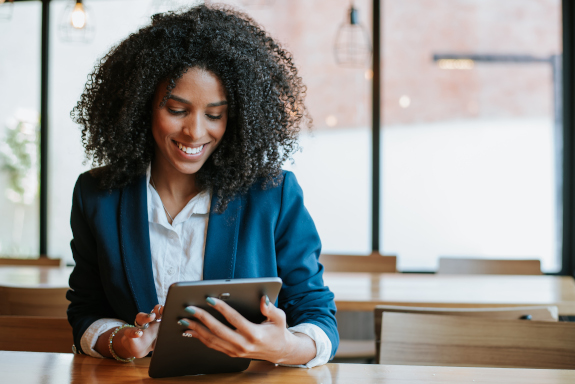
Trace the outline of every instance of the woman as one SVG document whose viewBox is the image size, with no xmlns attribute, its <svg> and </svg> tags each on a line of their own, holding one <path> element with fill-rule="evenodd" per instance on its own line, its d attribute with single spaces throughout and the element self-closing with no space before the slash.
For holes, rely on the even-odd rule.
<svg viewBox="0 0 575 384">
<path fill-rule="evenodd" d="M 152 24 L 129 36 L 102 59 L 94 71 L 72 116 L 82 127 L 82 141 L 96 168 L 80 176 L 75 186 L 71 222 L 74 238 L 71 245 L 76 264 L 70 280 L 68 317 L 74 332 L 75 347 L 80 353 L 126 361 L 152 352 L 169 284 L 179 281 L 279 276 L 284 280 L 277 307 L 263 296 L 260 308 L 268 320 L 260 325 L 250 323 L 223 302 L 211 298 L 207 301 L 223 314 L 236 329 L 228 328 L 199 308 L 189 308 L 190 319 L 183 319 L 184 336 L 196 337 L 209 347 L 233 356 L 267 360 L 276 363 L 310 367 L 327 362 L 335 353 L 338 343 L 333 295 L 322 283 L 322 267 L 318 262 L 321 245 L 315 226 L 303 204 L 303 194 L 293 175 L 279 168 L 297 148 L 297 133 L 305 122 L 304 89 L 291 56 L 248 16 L 226 8 L 199 6 L 185 12 L 153 15 Z"/>
</svg>

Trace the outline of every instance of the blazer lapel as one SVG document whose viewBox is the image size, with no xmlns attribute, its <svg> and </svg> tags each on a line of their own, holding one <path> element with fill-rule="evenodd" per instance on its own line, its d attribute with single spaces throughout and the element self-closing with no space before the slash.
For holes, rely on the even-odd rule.
<svg viewBox="0 0 575 384">
<path fill-rule="evenodd" d="M 121 254 L 127 279 L 139 312 L 149 312 L 158 302 L 152 269 L 150 245 L 146 185 L 146 179 L 145 175 L 123 188 L 120 205 L 120 234 Z"/>
<path fill-rule="evenodd" d="M 220 214 L 210 210 L 205 249 L 204 255 L 203 280 L 225 279 L 230 279 L 234 277 L 234 273 L 239 227 L 239 215 L 242 205 L 240 196 L 231 201 L 225 211 Z M 212 208 L 217 200 L 215 193 L 212 198 Z"/>
</svg>

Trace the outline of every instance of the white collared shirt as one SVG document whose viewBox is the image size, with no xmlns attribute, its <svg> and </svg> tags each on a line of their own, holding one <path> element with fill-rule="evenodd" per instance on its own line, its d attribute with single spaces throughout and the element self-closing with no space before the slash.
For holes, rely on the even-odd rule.
<svg viewBox="0 0 575 384">
<path fill-rule="evenodd" d="M 208 189 L 194 196 L 180 212 L 175 216 L 172 224 L 170 225 L 159 195 L 150 182 L 151 169 L 149 165 L 146 175 L 147 181 L 147 201 L 151 255 L 154 280 L 159 303 L 164 305 L 169 287 L 174 282 L 202 280 L 204 255 L 211 200 L 211 194 Z M 297 332 L 305 334 L 314 340 L 316 347 L 316 356 L 306 364 L 296 366 L 309 368 L 327 363 L 331 353 L 331 342 L 323 330 L 315 324 L 303 323 L 288 329 L 293 333 Z M 123 320 L 103 318 L 92 323 L 82 336 L 81 342 L 82 350 L 87 354 L 94 357 L 103 358 L 94 348 L 99 336 L 110 329 L 125 324 Z"/>
</svg>

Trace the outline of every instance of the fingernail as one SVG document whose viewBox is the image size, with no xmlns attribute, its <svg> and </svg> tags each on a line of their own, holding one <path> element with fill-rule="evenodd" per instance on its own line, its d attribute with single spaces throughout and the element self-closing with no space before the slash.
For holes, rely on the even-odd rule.
<svg viewBox="0 0 575 384">
<path fill-rule="evenodd" d="M 195 311 L 194 307 L 190 306 L 189 306 L 185 308 L 185 311 L 192 315 L 194 315 L 196 311 Z"/>
<path fill-rule="evenodd" d="M 211 297 L 207 297 L 206 300 L 209 305 L 214 306 L 216 305 L 216 301 Z"/>
<path fill-rule="evenodd" d="M 143 334 L 144 333 L 140 330 L 138 330 L 137 332 L 136 330 L 136 335 L 137 337 L 141 337 Z"/>
<path fill-rule="evenodd" d="M 181 335 L 184 337 L 192 337 L 194 336 L 190 333 L 185 332 Z"/>
<path fill-rule="evenodd" d="M 178 324 L 182 326 L 188 327 L 191 324 L 185 320 L 182 319 L 178 321 Z"/>
<path fill-rule="evenodd" d="M 270 301 L 268 296 L 266 294 L 265 297 L 265 305 L 268 306 L 269 306 Z"/>
</svg>

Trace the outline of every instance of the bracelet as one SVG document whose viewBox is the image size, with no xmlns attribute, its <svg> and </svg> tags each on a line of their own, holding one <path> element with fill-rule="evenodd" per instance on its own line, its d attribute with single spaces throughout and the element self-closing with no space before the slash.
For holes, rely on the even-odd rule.
<svg viewBox="0 0 575 384">
<path fill-rule="evenodd" d="M 109 337 L 109 350 L 115 360 L 126 363 L 132 362 L 135 358 L 136 357 L 127 358 L 129 359 L 124 359 L 118 356 L 114 350 L 112 345 L 113 341 L 113 338 L 121 329 L 126 328 L 135 327 L 132 325 L 126 324 L 116 328 Z"/>
</svg>

